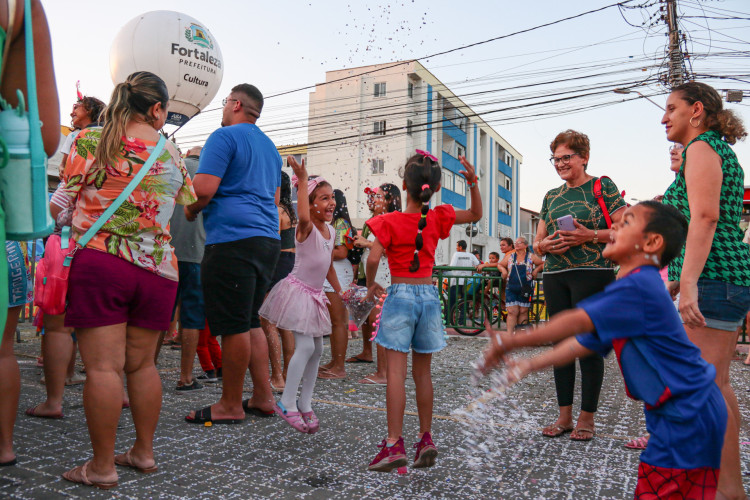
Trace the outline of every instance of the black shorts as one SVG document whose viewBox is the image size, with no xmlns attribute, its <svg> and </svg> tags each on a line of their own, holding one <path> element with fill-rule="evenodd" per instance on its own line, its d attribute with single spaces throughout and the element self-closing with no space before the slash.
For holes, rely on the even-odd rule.
<svg viewBox="0 0 750 500">
<path fill-rule="evenodd" d="M 295 253 L 283 251 L 284 252 L 280 252 L 279 258 L 276 264 L 273 278 L 268 288 L 268 292 L 280 281 L 290 274 L 294 266 L 295 260 Z"/>
<path fill-rule="evenodd" d="M 201 268 L 201 278 L 203 285 L 206 314 L 212 335 L 218 336 L 242 333 L 261 326 L 258 312 L 270 284 L 280 252 L 280 240 L 266 237 L 252 237 L 246 239 L 206 246 Z"/>
</svg>

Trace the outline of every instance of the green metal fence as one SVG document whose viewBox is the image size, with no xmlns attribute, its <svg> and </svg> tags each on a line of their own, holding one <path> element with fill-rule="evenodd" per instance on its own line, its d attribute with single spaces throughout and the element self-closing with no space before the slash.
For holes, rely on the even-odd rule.
<svg viewBox="0 0 750 500">
<path fill-rule="evenodd" d="M 485 330 L 484 322 L 488 320 L 494 329 L 504 329 L 507 312 L 505 308 L 505 284 L 501 277 L 490 274 L 494 269 L 477 272 L 474 268 L 464 267 L 436 266 L 433 271 L 433 279 L 440 293 L 443 307 L 444 319 L 447 328 L 452 328 L 465 335 L 476 335 Z M 535 280 L 534 292 L 530 300 L 531 306 L 528 312 L 528 318 L 520 318 L 520 323 L 537 323 L 548 319 L 541 279 Z M 452 274 L 456 271 L 463 271 L 472 275 L 456 277 Z"/>
</svg>

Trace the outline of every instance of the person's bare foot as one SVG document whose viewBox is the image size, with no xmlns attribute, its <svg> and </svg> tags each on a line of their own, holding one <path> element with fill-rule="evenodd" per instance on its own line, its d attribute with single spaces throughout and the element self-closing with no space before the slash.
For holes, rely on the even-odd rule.
<svg viewBox="0 0 750 500">
<path fill-rule="evenodd" d="M 219 420 L 230 419 L 241 420 L 245 418 L 245 412 L 240 402 L 239 411 L 227 409 L 221 403 L 217 403 L 210 406 L 211 410 L 211 420 Z M 187 418 L 191 420 L 195 419 L 195 415 L 198 410 L 194 410 L 188 414 Z M 248 406 L 255 407 L 256 405 L 251 402 Z M 264 410 L 269 411 L 273 408 L 272 407 L 267 409 L 263 408 Z"/>
<path fill-rule="evenodd" d="M 330 370 L 333 366 L 333 361 L 331 361 L 327 363 L 319 366 L 319 372 L 322 371 L 326 371 Z"/>
<path fill-rule="evenodd" d="M 376 372 L 376 373 L 367 376 L 358 383 L 366 384 L 385 385 L 387 384 L 387 380 L 385 375 L 382 375 Z"/>
<path fill-rule="evenodd" d="M 264 412 L 269 412 L 273 411 L 274 405 L 274 400 L 262 401 L 255 397 L 255 394 L 253 394 L 248 401 L 247 407 L 252 408 L 256 408 Z"/>
<path fill-rule="evenodd" d="M 271 379 L 270 382 L 272 392 L 277 393 L 281 393 L 284 391 L 285 385 L 285 381 L 282 377 L 278 379 Z"/>
<path fill-rule="evenodd" d="M 549 437 L 558 437 L 564 434 L 573 430 L 573 424 L 572 420 L 563 420 L 559 417 L 558 420 L 553 424 L 544 428 L 542 431 L 543 435 Z"/>
<path fill-rule="evenodd" d="M 16 459 L 16 455 L 12 449 L 7 449 L 9 450 L 0 450 L 0 463 L 9 463 Z"/>
<path fill-rule="evenodd" d="M 25 414 L 33 417 L 48 418 L 62 418 L 63 414 L 62 405 L 58 404 L 54 405 L 46 401 L 36 406 L 29 408 L 26 410 Z"/>
<path fill-rule="evenodd" d="M 341 379 L 346 377 L 345 369 L 341 368 L 337 369 L 319 370 L 318 374 L 318 378 L 327 379 Z"/>
</svg>

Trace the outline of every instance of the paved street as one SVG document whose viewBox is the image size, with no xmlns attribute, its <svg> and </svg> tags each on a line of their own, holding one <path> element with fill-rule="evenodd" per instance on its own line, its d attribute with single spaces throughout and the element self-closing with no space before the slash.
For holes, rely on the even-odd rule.
<svg viewBox="0 0 750 500">
<path fill-rule="evenodd" d="M 40 342 L 27 325 L 22 325 L 24 343 L 16 345 L 22 374 L 22 394 L 15 435 L 19 466 L 0 469 L 0 497 L 11 498 L 277 498 L 601 498 L 614 499 L 633 498 L 639 453 L 622 448 L 625 441 L 641 434 L 645 429 L 640 405 L 627 399 L 614 357 L 607 359 L 605 381 L 598 414 L 596 439 L 586 444 L 542 437 L 539 429 L 555 419 L 556 408 L 551 370 L 534 375 L 509 391 L 507 400 L 491 402 L 477 439 L 487 447 L 479 471 L 468 468 L 466 452 L 459 450 L 470 427 L 453 413 L 468 404 L 470 364 L 486 343 L 486 338 L 451 337 L 447 348 L 434 357 L 435 415 L 433 434 L 440 453 L 436 467 L 419 471 L 410 470 L 406 476 L 366 472 L 366 467 L 386 433 L 385 387 L 356 384 L 374 365 L 352 364 L 345 380 L 322 380 L 317 384 L 315 409 L 321 420 L 321 432 L 311 436 L 297 433 L 276 417 L 264 419 L 249 416 L 241 425 L 207 427 L 187 424 L 183 418 L 188 411 L 216 401 L 221 388 L 214 386 L 186 396 L 173 391 L 178 377 L 179 351 L 163 349 L 159 367 L 163 379 L 164 401 L 155 443 L 158 473 L 144 475 L 119 467 L 119 488 L 105 492 L 68 483 L 59 474 L 91 457 L 81 398 L 82 385 L 66 389 L 63 421 L 25 417 L 22 410 L 43 400 L 44 386 L 39 383 L 41 371 L 35 364 Z M 745 472 L 750 455 L 747 423 L 750 419 L 750 370 L 737 361 L 732 363 L 732 376 L 743 413 L 742 447 Z M 405 436 L 409 455 L 418 430 L 413 384 L 408 380 Z M 129 411 L 125 409 L 119 426 L 118 451 L 125 451 L 135 437 Z M 354 355 L 361 346 L 360 341 L 351 342 L 349 352 Z M 330 355 L 327 344 L 323 362 Z"/>
</svg>

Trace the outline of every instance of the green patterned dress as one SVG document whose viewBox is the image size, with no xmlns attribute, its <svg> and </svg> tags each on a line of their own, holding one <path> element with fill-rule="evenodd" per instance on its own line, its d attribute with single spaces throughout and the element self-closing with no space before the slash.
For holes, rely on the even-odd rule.
<svg viewBox="0 0 750 500">
<path fill-rule="evenodd" d="M 740 286 L 750 286 L 750 246 L 743 243 L 743 233 L 740 224 L 743 203 L 744 183 L 744 172 L 730 146 L 721 137 L 721 133 L 714 131 L 708 131 L 693 139 L 683 150 L 683 162 L 674 181 L 666 191 L 663 202 L 676 208 L 690 221 L 690 214 L 684 170 L 686 154 L 690 146 L 697 141 L 704 141 L 718 154 L 722 161 L 721 165 L 723 178 L 720 196 L 720 213 L 709 255 L 699 279 L 711 279 L 734 284 Z M 685 251 L 684 246 L 679 256 L 669 264 L 669 279 L 673 281 L 680 280 Z"/>
<path fill-rule="evenodd" d="M 553 234 L 557 229 L 557 219 L 570 214 L 579 223 L 587 228 L 603 230 L 607 229 L 607 224 L 601 209 L 594 196 L 593 189 L 596 177 L 579 186 L 571 188 L 565 184 L 549 191 L 545 196 L 540 214 L 540 218 L 544 221 L 548 235 Z M 580 269 L 614 269 L 613 263 L 601 255 L 607 242 L 601 240 L 597 243 L 589 242 L 571 248 L 561 255 L 548 254 L 544 268 L 544 273 L 552 273 Z M 602 178 L 602 194 L 610 215 L 627 206 L 615 184 L 608 178 Z"/>
</svg>

